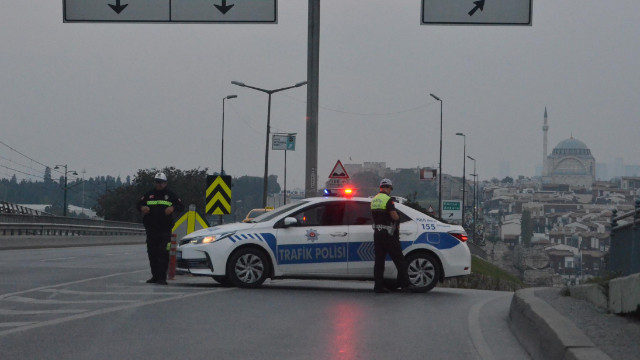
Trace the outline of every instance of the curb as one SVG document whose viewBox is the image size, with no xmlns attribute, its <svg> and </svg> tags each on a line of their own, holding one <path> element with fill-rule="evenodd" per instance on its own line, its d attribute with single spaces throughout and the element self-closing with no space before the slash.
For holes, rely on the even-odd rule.
<svg viewBox="0 0 640 360">
<path fill-rule="evenodd" d="M 511 304 L 509 314 L 510 328 L 523 346 L 535 360 L 561 359 L 566 360 L 611 360 L 611 358 L 599 349 L 569 320 L 544 301 L 534 295 L 536 288 L 527 288 L 515 292 Z"/>
</svg>

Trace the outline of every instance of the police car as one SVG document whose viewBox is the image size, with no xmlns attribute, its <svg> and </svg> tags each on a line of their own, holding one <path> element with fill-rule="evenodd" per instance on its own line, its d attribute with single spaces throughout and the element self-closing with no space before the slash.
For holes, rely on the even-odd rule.
<svg viewBox="0 0 640 360">
<path fill-rule="evenodd" d="M 372 220 L 370 208 L 371 198 L 325 196 L 305 199 L 281 207 L 255 218 L 250 223 L 236 223 L 217 226 L 197 231 L 181 238 L 177 253 L 177 270 L 195 275 L 210 276 L 219 283 L 245 288 L 259 287 L 267 278 L 373 279 L 374 253 Z M 443 223 L 405 205 L 395 204 L 400 218 L 400 240 L 414 292 L 427 292 L 445 278 L 469 275 L 471 271 L 471 255 L 466 243 L 467 235 L 461 226 Z M 395 280 L 398 272 L 388 256 L 385 268 L 385 279 L 392 284 Z"/>
</svg>

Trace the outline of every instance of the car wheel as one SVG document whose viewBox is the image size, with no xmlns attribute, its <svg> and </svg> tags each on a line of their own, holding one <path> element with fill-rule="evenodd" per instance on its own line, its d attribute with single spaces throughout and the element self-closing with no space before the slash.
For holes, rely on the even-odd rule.
<svg viewBox="0 0 640 360">
<path fill-rule="evenodd" d="M 415 253 L 407 257 L 407 266 L 409 278 L 415 292 L 425 292 L 429 291 L 435 287 L 440 277 L 440 269 L 437 261 L 434 255 L 427 253 Z"/>
<path fill-rule="evenodd" d="M 228 276 L 213 275 L 212 278 L 221 285 L 225 287 L 231 286 L 232 284 L 227 277 Z"/>
<path fill-rule="evenodd" d="M 263 252 L 254 248 L 243 248 L 234 253 L 230 259 L 227 266 L 227 276 L 230 282 L 237 287 L 246 288 L 252 288 L 259 287 L 266 279 L 268 275 L 268 264 L 267 259 Z"/>
</svg>

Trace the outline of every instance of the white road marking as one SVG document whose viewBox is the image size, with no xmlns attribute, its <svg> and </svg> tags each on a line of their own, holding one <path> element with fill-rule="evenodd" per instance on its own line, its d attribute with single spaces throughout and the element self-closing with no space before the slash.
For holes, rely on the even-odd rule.
<svg viewBox="0 0 640 360">
<path fill-rule="evenodd" d="M 16 328 L 0 331 L 0 336 L 43 327 L 86 318 L 124 310 L 160 303 L 177 300 L 198 296 L 228 291 L 237 290 L 237 288 L 220 288 L 212 290 L 189 294 L 176 296 L 168 298 L 158 299 L 142 302 L 138 302 L 131 304 L 122 305 L 110 308 L 102 309 L 80 314 L 73 315 L 56 319 L 41 322 L 34 324 L 22 326 Z"/>
<path fill-rule="evenodd" d="M 26 326 L 34 323 L 32 322 L 8 322 L 6 323 L 0 323 L 0 328 L 5 327 L 11 327 Z"/>
<path fill-rule="evenodd" d="M 495 357 L 492 351 L 486 342 L 481 329 L 479 317 L 481 308 L 489 302 L 496 300 L 502 297 L 512 296 L 509 293 L 487 299 L 472 306 L 468 315 L 468 326 L 472 342 L 481 359 L 486 360 L 493 360 Z"/>
<path fill-rule="evenodd" d="M 0 309 L 0 315 L 30 315 L 53 314 L 74 314 L 89 311 L 86 309 L 75 309 L 53 310 L 18 310 L 4 309 Z"/>
<path fill-rule="evenodd" d="M 117 273 L 91 278 L 85 279 L 64 283 L 39 287 L 31 289 L 5 294 L 0 295 L 0 300 L 13 296 L 22 294 L 34 291 L 39 291 L 44 289 L 48 289 L 76 284 L 113 277 L 132 274 L 142 272 L 147 272 L 150 270 L 147 269 L 143 270 L 139 270 L 128 272 Z"/>
<path fill-rule="evenodd" d="M 177 295 L 184 294 L 184 292 L 153 292 L 149 291 L 145 292 L 114 292 L 106 291 L 108 292 L 86 291 L 67 290 L 59 289 L 44 289 L 39 292 L 55 293 L 62 294 L 85 295 L 103 296 L 106 295 L 133 295 L 137 296 L 144 295 L 154 296 L 161 295 L 172 296 Z"/>
<path fill-rule="evenodd" d="M 66 260 L 75 259 L 78 257 L 66 257 L 62 258 L 57 258 L 45 259 L 41 259 L 40 262 L 53 261 L 57 261 Z"/>
<path fill-rule="evenodd" d="M 136 302 L 136 300 L 79 300 L 67 300 L 45 299 L 38 299 L 26 297 L 18 296 L 11 296 L 2 300 L 22 303 L 37 304 L 86 304 L 97 303 L 95 304 L 103 303 L 107 304 L 112 303 L 127 303 Z"/>
</svg>

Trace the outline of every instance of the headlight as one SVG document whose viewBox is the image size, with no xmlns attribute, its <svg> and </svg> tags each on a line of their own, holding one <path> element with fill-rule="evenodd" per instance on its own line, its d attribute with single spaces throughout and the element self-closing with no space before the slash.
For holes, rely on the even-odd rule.
<svg viewBox="0 0 640 360">
<path fill-rule="evenodd" d="M 230 236 L 234 234 L 235 233 L 232 232 L 228 233 L 218 234 L 203 236 L 195 237 L 189 240 L 189 243 L 194 244 L 205 244 L 212 243 Z"/>
</svg>

